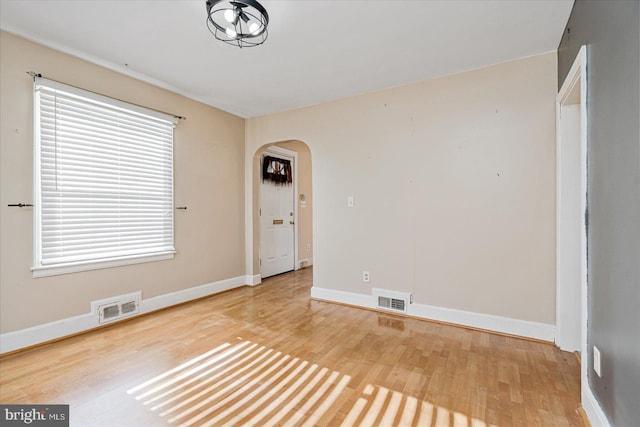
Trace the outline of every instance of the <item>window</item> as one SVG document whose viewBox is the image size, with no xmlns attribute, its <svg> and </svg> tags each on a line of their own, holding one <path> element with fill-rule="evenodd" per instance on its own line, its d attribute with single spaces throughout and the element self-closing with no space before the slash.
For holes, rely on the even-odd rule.
<svg viewBox="0 0 640 427">
<path fill-rule="evenodd" d="M 291 161 L 270 156 L 265 156 L 263 159 L 262 176 L 262 180 L 271 182 L 277 185 L 284 185 L 292 183 L 292 174 Z"/>
<path fill-rule="evenodd" d="M 42 78 L 35 78 L 35 206 L 34 277 L 171 258 L 174 253 L 173 195 L 173 129 L 177 121 L 174 117 Z"/>
</svg>

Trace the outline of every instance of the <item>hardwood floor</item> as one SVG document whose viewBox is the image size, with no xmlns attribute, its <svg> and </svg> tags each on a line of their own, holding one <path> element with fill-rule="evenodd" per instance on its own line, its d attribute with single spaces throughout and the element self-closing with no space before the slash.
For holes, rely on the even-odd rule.
<svg viewBox="0 0 640 427">
<path fill-rule="evenodd" d="M 467 426 L 583 426 L 579 413 L 579 365 L 574 354 L 563 352 L 551 345 L 310 300 L 311 268 L 265 280 L 261 286 L 238 289 L 0 359 L 0 403 L 70 403 L 71 425 L 80 427 L 205 426 L 237 425 L 278 426 Z"/>
</svg>

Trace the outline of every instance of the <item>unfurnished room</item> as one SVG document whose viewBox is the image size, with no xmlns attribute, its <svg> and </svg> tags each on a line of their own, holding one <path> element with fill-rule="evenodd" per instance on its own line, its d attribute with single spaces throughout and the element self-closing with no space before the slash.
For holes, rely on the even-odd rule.
<svg viewBox="0 0 640 427">
<path fill-rule="evenodd" d="M 0 426 L 87 427 L 325 426 L 330 427 L 518 427 L 523 426 L 640 427 L 640 1 L 627 0 L 0 0 Z"/>
</svg>

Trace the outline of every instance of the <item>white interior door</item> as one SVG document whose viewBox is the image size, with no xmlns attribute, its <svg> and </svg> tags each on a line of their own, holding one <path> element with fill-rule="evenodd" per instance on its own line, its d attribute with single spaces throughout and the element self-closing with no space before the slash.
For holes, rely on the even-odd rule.
<svg viewBox="0 0 640 427">
<path fill-rule="evenodd" d="M 260 217 L 261 227 L 260 243 L 261 277 L 264 278 L 294 270 L 295 259 L 294 252 L 294 226 L 295 222 L 294 211 L 294 184 L 277 185 L 269 181 L 261 181 L 261 213 Z M 268 154 L 273 157 L 279 157 L 272 154 Z"/>
</svg>

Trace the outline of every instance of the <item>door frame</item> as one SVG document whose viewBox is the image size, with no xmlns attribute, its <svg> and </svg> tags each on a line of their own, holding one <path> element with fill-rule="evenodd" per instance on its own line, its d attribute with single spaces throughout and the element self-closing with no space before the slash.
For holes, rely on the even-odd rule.
<svg viewBox="0 0 640 427">
<path fill-rule="evenodd" d="M 293 239 L 294 261 L 294 266 L 293 271 L 299 270 L 298 251 L 298 207 L 297 203 L 298 193 L 298 153 L 294 151 L 274 145 L 270 145 L 262 153 L 260 158 L 258 176 L 259 176 L 258 195 L 258 247 L 259 267 L 261 277 L 262 275 L 262 256 L 261 252 L 262 236 L 261 214 L 262 204 L 262 163 L 265 155 L 270 155 L 283 158 L 292 161 L 293 185 L 293 201 L 294 217 Z"/>
<path fill-rule="evenodd" d="M 557 226 L 556 235 L 556 344 L 560 349 L 572 351 L 578 350 L 568 346 L 564 337 L 563 320 L 567 313 L 573 316 L 580 316 L 580 341 L 582 389 L 586 386 L 588 360 L 587 341 L 587 329 L 588 315 L 587 300 L 588 294 L 587 271 L 588 267 L 587 262 L 587 144 L 587 50 L 586 46 L 582 46 L 556 97 L 556 160 L 557 164 L 556 189 L 556 222 Z M 577 87 L 580 91 L 579 113 L 580 119 L 579 141 L 580 147 L 580 216 L 572 220 L 571 224 L 575 227 L 578 220 L 580 231 L 580 240 L 578 245 L 563 238 L 561 230 L 571 225 L 560 218 L 564 203 L 561 192 L 561 172 L 568 167 L 561 155 L 563 144 L 562 132 L 563 126 L 569 126 L 576 125 L 562 118 L 562 105 L 576 105 L 570 102 L 569 96 Z M 560 263 L 560 251 L 566 248 L 571 251 L 580 251 L 580 299 L 578 304 L 563 297 L 566 284 L 560 280 L 562 269 L 567 267 Z"/>
</svg>

